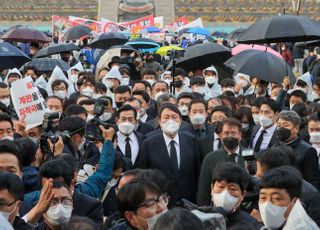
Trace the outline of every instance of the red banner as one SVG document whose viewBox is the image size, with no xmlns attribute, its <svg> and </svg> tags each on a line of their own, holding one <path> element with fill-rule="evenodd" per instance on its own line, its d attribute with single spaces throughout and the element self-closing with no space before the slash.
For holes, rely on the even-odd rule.
<svg viewBox="0 0 320 230">
<path fill-rule="evenodd" d="M 187 17 L 188 16 L 184 16 L 182 17 L 175 22 L 171 24 L 165 26 L 165 30 L 170 31 L 175 31 L 180 27 L 184 26 L 184 25 L 188 24 Z"/>
<path fill-rule="evenodd" d="M 149 26 L 154 26 L 154 15 L 152 14 L 153 15 L 149 15 L 142 18 L 136 19 L 137 20 L 127 22 L 119 23 L 120 25 L 130 29 L 131 31 L 131 33 L 138 33 L 143 29 Z"/>
</svg>

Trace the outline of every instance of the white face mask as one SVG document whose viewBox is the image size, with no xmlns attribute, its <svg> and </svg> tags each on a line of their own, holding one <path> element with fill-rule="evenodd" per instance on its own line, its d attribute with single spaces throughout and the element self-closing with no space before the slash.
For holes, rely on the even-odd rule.
<svg viewBox="0 0 320 230">
<path fill-rule="evenodd" d="M 126 85 L 125 86 L 129 85 L 130 79 L 128 78 L 123 78 L 122 81 L 122 85 Z"/>
<path fill-rule="evenodd" d="M 154 99 L 156 102 L 159 97 L 160 96 L 164 94 L 165 93 L 161 91 L 157 93 L 154 95 Z"/>
<path fill-rule="evenodd" d="M 243 79 L 239 80 L 238 84 L 241 85 L 242 88 L 247 86 L 248 85 L 248 81 L 247 81 Z"/>
<path fill-rule="evenodd" d="M 166 82 L 170 88 L 170 86 L 172 81 L 171 79 L 167 79 L 163 81 Z"/>
<path fill-rule="evenodd" d="M 8 98 L 4 98 L 6 99 L 1 99 L 0 102 L 6 106 L 7 108 L 10 104 L 10 99 Z"/>
<path fill-rule="evenodd" d="M 15 205 L 14 208 L 9 212 L 0 211 L 0 215 L 1 213 L 5 219 L 9 221 L 10 215 L 14 213 L 15 212 L 17 207 L 15 203 Z"/>
<path fill-rule="evenodd" d="M 187 116 L 189 111 L 187 106 L 179 106 L 179 110 L 180 110 L 182 116 Z"/>
<path fill-rule="evenodd" d="M 253 117 L 254 122 L 256 125 L 260 124 L 260 115 L 258 114 L 254 114 L 252 115 Z"/>
<path fill-rule="evenodd" d="M 313 143 L 311 144 L 316 143 L 320 143 L 320 132 L 311 132 L 310 134 L 309 132 L 310 138 L 310 143 Z"/>
<path fill-rule="evenodd" d="M 267 201 L 263 203 L 259 203 L 259 209 L 261 217 L 265 226 L 270 228 L 272 229 L 276 229 L 278 228 L 284 223 L 285 219 L 284 215 L 287 209 L 287 207 L 282 207 L 275 205 L 268 201 Z"/>
<path fill-rule="evenodd" d="M 105 95 L 97 94 L 93 94 L 92 98 L 95 99 L 97 99 Z"/>
<path fill-rule="evenodd" d="M 35 144 L 37 143 L 38 139 L 35 137 L 29 137 L 31 136 L 27 137 Z"/>
<path fill-rule="evenodd" d="M 197 114 L 191 116 L 190 119 L 193 125 L 201 125 L 205 123 L 206 119 L 205 115 L 197 113 Z"/>
<path fill-rule="evenodd" d="M 162 212 L 157 214 L 150 218 L 144 220 L 146 221 L 148 226 L 148 230 L 154 229 L 153 228 L 157 221 L 167 210 L 167 209 L 163 211 Z"/>
<path fill-rule="evenodd" d="M 233 208 L 234 209 L 239 200 L 239 198 L 232 196 L 227 189 L 224 189 L 223 192 L 219 193 L 213 193 L 212 198 L 212 202 L 214 203 L 215 207 L 222 207 L 226 212 L 230 212 Z"/>
<path fill-rule="evenodd" d="M 67 205 L 59 204 L 56 206 L 48 208 L 47 215 L 48 220 L 52 225 L 57 226 L 67 223 L 70 220 L 73 208 L 74 207 Z"/>
<path fill-rule="evenodd" d="M 92 120 L 95 116 L 91 114 L 88 114 L 86 121 L 88 122 Z"/>
<path fill-rule="evenodd" d="M 112 113 L 108 112 L 104 112 L 100 117 L 100 118 L 102 121 L 106 121 L 110 119 L 112 117 Z"/>
<path fill-rule="evenodd" d="M 216 77 L 212 76 L 207 76 L 209 77 L 205 77 L 205 79 L 206 83 L 212 85 L 216 83 L 217 79 Z"/>
<path fill-rule="evenodd" d="M 173 120 L 168 120 L 168 121 L 161 124 L 161 127 L 164 133 L 170 135 L 176 134 L 178 131 L 180 127 L 180 124 L 177 122 Z"/>
<path fill-rule="evenodd" d="M 104 78 L 103 77 L 102 82 L 108 89 L 111 89 L 113 87 L 113 83 L 110 79 L 106 78 Z"/>
<path fill-rule="evenodd" d="M 13 136 L 4 136 L 4 137 L 0 139 L 2 140 L 8 140 L 13 141 L 14 137 L 13 139 Z"/>
<path fill-rule="evenodd" d="M 262 115 L 260 117 L 260 125 L 263 127 L 268 127 L 272 125 L 273 124 L 273 120 L 269 118 Z"/>
<path fill-rule="evenodd" d="M 249 128 L 249 124 L 247 123 L 242 123 L 242 128 L 243 130 L 247 130 Z"/>
<path fill-rule="evenodd" d="M 157 81 L 149 79 L 145 81 L 149 82 L 149 83 L 151 86 Z"/>
<path fill-rule="evenodd" d="M 93 97 L 92 96 L 94 92 L 94 90 L 93 89 L 89 87 L 85 87 L 84 89 L 83 87 L 82 94 L 89 97 Z"/>
<path fill-rule="evenodd" d="M 134 131 L 135 127 L 135 125 L 129 122 L 125 122 L 118 124 L 118 128 L 121 133 L 125 135 L 129 135 Z"/>
<path fill-rule="evenodd" d="M 60 98 L 61 99 L 65 99 L 67 94 L 66 91 L 60 90 L 59 91 L 55 91 L 54 94 L 56 96 Z"/>
<path fill-rule="evenodd" d="M 318 99 L 320 96 L 313 91 L 312 94 L 312 96 L 313 100 Z"/>
<path fill-rule="evenodd" d="M 205 92 L 205 88 L 203 87 L 195 87 L 194 92 L 201 94 L 204 94 Z"/>
<path fill-rule="evenodd" d="M 70 77 L 70 81 L 75 84 L 76 82 L 77 84 L 78 79 L 78 75 L 71 75 Z"/>
</svg>

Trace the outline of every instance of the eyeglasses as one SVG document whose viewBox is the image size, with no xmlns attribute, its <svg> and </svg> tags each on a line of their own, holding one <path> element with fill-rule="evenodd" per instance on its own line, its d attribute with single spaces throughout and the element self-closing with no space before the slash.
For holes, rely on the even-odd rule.
<svg viewBox="0 0 320 230">
<path fill-rule="evenodd" d="M 62 199 L 61 201 L 58 199 L 53 199 L 51 202 L 50 207 L 53 207 L 61 203 L 63 205 L 69 206 L 73 204 L 72 199 L 66 198 Z"/>
<path fill-rule="evenodd" d="M 141 204 L 137 206 L 137 209 L 144 207 L 148 209 L 149 212 L 154 213 L 157 211 L 158 205 L 162 208 L 165 208 L 168 204 L 169 196 L 165 193 L 161 195 L 156 199 L 150 199 Z"/>
<path fill-rule="evenodd" d="M 14 200 L 13 202 L 6 204 L 8 203 L 0 203 L 0 210 L 4 210 L 4 209 L 13 205 L 17 200 Z"/>
</svg>

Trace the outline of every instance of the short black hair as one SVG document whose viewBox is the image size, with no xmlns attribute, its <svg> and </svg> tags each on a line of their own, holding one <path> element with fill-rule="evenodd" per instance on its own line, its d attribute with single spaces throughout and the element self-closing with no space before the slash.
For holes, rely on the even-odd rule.
<svg viewBox="0 0 320 230">
<path fill-rule="evenodd" d="M 203 230 L 205 229 L 201 221 L 198 217 L 188 210 L 187 210 L 180 208 L 175 208 L 171 210 L 169 210 L 161 216 L 159 218 L 155 224 L 153 228 L 153 230 L 164 230 L 162 229 L 171 230 Z"/>
<path fill-rule="evenodd" d="M 227 78 L 223 80 L 222 79 L 221 86 L 222 87 L 226 88 L 229 87 L 234 87 L 235 85 L 235 83 L 233 79 Z"/>
<path fill-rule="evenodd" d="M 149 68 L 145 69 L 146 70 L 142 72 L 141 75 L 142 79 L 144 76 L 145 75 L 155 75 L 153 76 L 157 77 L 156 72 L 152 69 L 147 69 Z"/>
<path fill-rule="evenodd" d="M 193 99 L 192 99 L 188 107 L 189 111 L 191 111 L 192 106 L 195 104 L 203 104 L 205 108 L 205 112 L 207 112 L 208 108 L 208 104 L 204 99 L 200 98 L 195 98 Z"/>
<path fill-rule="evenodd" d="M 262 102 L 264 98 L 265 97 L 258 97 L 256 98 L 251 102 L 251 106 L 254 106 L 260 108 Z"/>
<path fill-rule="evenodd" d="M 3 154 L 10 154 L 14 155 L 17 159 L 18 161 L 20 170 L 22 170 L 22 156 L 19 150 L 13 141 L 7 140 L 1 140 L 0 143 L 0 155 Z"/>
<path fill-rule="evenodd" d="M 162 113 L 165 109 L 168 109 L 179 115 L 180 119 L 182 117 L 181 113 L 177 106 L 170 103 L 166 103 L 162 104 L 162 105 L 159 112 L 158 117 L 159 118 L 161 117 Z"/>
<path fill-rule="evenodd" d="M 125 101 L 125 103 L 130 102 L 128 103 L 132 102 L 137 101 L 141 107 L 142 101 L 140 99 L 133 97 L 131 97 L 129 98 Z"/>
<path fill-rule="evenodd" d="M 107 88 L 104 84 L 100 82 L 96 82 L 96 90 L 99 91 L 103 91 L 101 92 L 106 93 L 107 92 Z"/>
<path fill-rule="evenodd" d="M 125 111 L 133 111 L 135 119 L 137 118 L 137 111 L 131 106 L 127 104 L 126 104 L 122 106 L 116 111 L 116 117 L 119 118 L 120 118 L 120 114 Z"/>
<path fill-rule="evenodd" d="M 146 197 L 146 191 L 149 191 L 154 193 L 158 195 L 161 195 L 161 190 L 155 183 L 151 181 L 147 181 L 139 179 L 134 179 L 132 180 L 126 184 L 119 190 L 117 198 L 117 202 L 120 214 L 123 216 L 126 211 L 136 211 L 139 205 L 143 203 L 145 201 Z"/>
<path fill-rule="evenodd" d="M 128 92 L 131 96 L 131 90 L 129 86 L 120 85 L 120 87 L 119 85 L 116 89 L 115 87 L 114 94 L 114 95 L 119 94 L 123 94 Z"/>
<path fill-rule="evenodd" d="M 261 108 L 262 105 L 265 104 L 269 106 L 274 113 L 279 112 L 279 107 L 276 101 L 270 98 L 268 98 L 264 97 L 263 100 L 262 100 L 259 108 Z"/>
<path fill-rule="evenodd" d="M 294 173 L 288 171 L 281 168 L 275 168 L 266 172 L 263 176 L 260 181 L 260 190 L 266 188 L 264 189 L 272 188 L 285 189 L 288 193 L 291 199 L 295 198 L 295 197 L 299 198 L 301 195 L 302 183 L 302 179 Z"/>
<path fill-rule="evenodd" d="M 4 89 L 9 87 L 6 83 L 2 82 L 0 82 L 0 88 Z"/>
<path fill-rule="evenodd" d="M 0 113 L 0 122 L 5 121 L 9 122 L 11 125 L 12 130 L 13 128 L 13 122 L 11 118 L 8 114 L 4 113 Z"/>
<path fill-rule="evenodd" d="M 68 89 L 68 83 L 65 81 L 60 79 L 56 79 L 58 80 L 55 80 L 52 82 L 51 87 L 52 91 L 55 89 L 53 88 L 63 83 L 66 87 L 67 91 Z"/>
<path fill-rule="evenodd" d="M 289 101 L 292 96 L 293 96 L 301 98 L 303 102 L 306 102 L 307 98 L 307 97 L 306 93 L 301 90 L 297 89 L 297 90 L 292 91 L 290 95 L 289 96 Z"/>
<path fill-rule="evenodd" d="M 83 77 L 79 78 L 79 80 L 77 82 L 77 86 L 80 88 L 84 83 L 89 82 L 94 86 L 96 85 L 95 79 L 93 74 L 92 73 L 88 73 L 86 72 L 83 76 Z M 80 77 L 80 73 L 79 72 L 79 77 Z"/>
<path fill-rule="evenodd" d="M 69 222 L 64 226 L 62 226 L 62 230 L 93 230 L 100 229 L 95 222 L 87 217 L 81 216 L 72 216 Z"/>
<path fill-rule="evenodd" d="M 141 90 L 137 90 L 132 92 L 132 96 L 138 95 L 142 97 L 145 101 L 147 103 L 151 102 L 150 101 L 150 97 L 149 94 L 145 91 Z"/>
<path fill-rule="evenodd" d="M 175 69 L 174 76 L 175 77 L 180 75 L 184 77 L 186 76 L 186 73 L 184 69 L 178 67 L 178 68 Z"/>
<path fill-rule="evenodd" d="M 304 81 L 300 79 L 298 79 L 296 83 L 296 85 L 300 87 L 305 87 L 309 85 Z"/>
<path fill-rule="evenodd" d="M 234 114 L 234 117 L 240 121 L 240 123 L 243 117 L 247 117 L 247 118 L 249 122 L 249 124 L 254 124 L 253 116 L 252 115 L 251 108 L 250 108 L 246 106 L 242 106 L 236 110 Z"/>
<path fill-rule="evenodd" d="M 144 84 L 145 86 L 145 91 L 147 89 L 148 85 L 147 84 L 149 83 L 143 80 L 136 80 L 132 83 L 132 87 L 133 89 L 135 85 L 138 84 Z"/>
<path fill-rule="evenodd" d="M 67 163 L 71 168 L 73 172 L 77 172 L 79 164 L 78 163 L 78 162 L 73 155 L 67 153 L 63 153 L 59 155 L 58 154 L 58 158 L 57 156 L 56 159 L 60 159 Z"/>
<path fill-rule="evenodd" d="M 164 174 L 160 171 L 156 169 L 144 169 L 146 170 L 142 170 L 136 175 L 136 179 L 139 179 L 147 181 L 151 181 L 156 184 L 161 191 L 161 193 L 169 192 L 168 191 L 168 185 L 167 180 Z"/>
<path fill-rule="evenodd" d="M 206 83 L 204 78 L 202 77 L 192 77 L 190 80 L 190 84 L 191 86 L 196 85 L 205 85 L 205 83 Z"/>
<path fill-rule="evenodd" d="M 269 148 L 267 149 L 262 151 L 256 154 L 255 158 L 261 165 L 265 166 L 268 170 L 279 167 L 283 165 L 291 165 L 290 159 L 288 157 L 285 153 L 275 148 Z"/>
<path fill-rule="evenodd" d="M 58 130 L 62 132 L 64 131 L 68 131 L 69 132 L 71 136 L 75 134 L 80 134 L 78 135 L 83 136 L 85 132 L 86 121 L 83 119 L 77 116 L 69 116 L 71 117 L 66 117 L 61 120 L 58 127 Z"/>
<path fill-rule="evenodd" d="M 72 169 L 64 160 L 60 159 L 53 159 L 46 162 L 41 166 L 39 171 L 40 179 L 43 178 L 50 178 L 54 179 L 57 178 L 62 177 L 64 181 L 63 181 L 69 188 L 71 184 L 73 177 L 73 171 Z"/>
<path fill-rule="evenodd" d="M 35 160 L 36 150 L 36 145 L 31 139 L 27 138 L 18 138 L 13 141 L 14 145 L 16 145 L 18 149 L 22 156 L 22 165 L 23 167 L 28 166 L 30 166 L 33 161 Z"/>
<path fill-rule="evenodd" d="M 316 77 L 313 82 L 313 85 L 318 85 L 316 86 L 320 87 L 320 77 Z"/>
<path fill-rule="evenodd" d="M 23 71 L 23 75 L 25 75 L 26 74 L 28 70 L 33 70 L 36 76 L 40 75 L 39 74 L 39 73 L 38 69 L 34 66 L 25 66 Z"/>
<path fill-rule="evenodd" d="M 228 183 L 233 183 L 238 184 L 243 194 L 243 192 L 247 189 L 248 183 L 249 185 L 250 176 L 245 170 L 238 165 L 230 162 L 225 163 L 225 162 L 218 164 L 214 171 L 212 181 L 212 185 L 216 182 L 226 181 Z"/>
<path fill-rule="evenodd" d="M 24 185 L 21 179 L 16 175 L 12 173 L 2 172 L 0 172 L 0 190 L 8 190 L 9 194 L 10 194 L 16 199 L 14 200 L 18 200 L 22 201 L 24 197 Z"/>
<path fill-rule="evenodd" d="M 185 98 L 191 99 L 192 101 L 193 97 L 192 93 L 187 92 L 183 92 L 179 94 L 177 98 L 177 103 L 179 103 L 180 99 Z"/>
<path fill-rule="evenodd" d="M 73 105 L 69 105 L 66 109 L 64 113 L 65 117 L 74 116 L 82 114 L 85 114 L 87 117 L 87 112 L 85 108 L 81 106 L 76 104 L 71 104 Z"/>
<path fill-rule="evenodd" d="M 228 118 L 226 119 L 221 121 L 220 123 L 221 127 L 221 132 L 223 128 L 226 125 L 230 126 L 234 126 L 238 127 L 239 132 L 242 133 L 242 125 L 237 119 L 233 118 Z"/>
<path fill-rule="evenodd" d="M 219 106 L 215 106 L 211 111 L 211 115 L 210 118 L 211 118 L 213 113 L 218 112 L 218 111 L 223 113 L 228 117 L 232 117 L 232 111 L 227 106 L 221 105 L 217 105 Z"/>
<path fill-rule="evenodd" d="M 88 100 L 83 100 L 80 102 L 79 103 L 80 106 L 85 105 L 93 105 L 97 102 L 96 101 L 95 99 L 86 99 Z"/>
</svg>

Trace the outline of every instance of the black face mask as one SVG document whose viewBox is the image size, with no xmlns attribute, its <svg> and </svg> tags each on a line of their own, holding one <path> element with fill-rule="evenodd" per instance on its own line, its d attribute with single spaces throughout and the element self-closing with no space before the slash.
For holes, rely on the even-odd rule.
<svg viewBox="0 0 320 230">
<path fill-rule="evenodd" d="M 223 144 L 227 149 L 232 150 L 236 148 L 239 144 L 239 140 L 237 138 L 231 137 L 227 137 L 222 140 L 223 142 Z"/>
<path fill-rule="evenodd" d="M 123 105 L 123 102 L 116 102 L 116 105 L 118 109 Z"/>
<path fill-rule="evenodd" d="M 290 130 L 286 128 L 278 128 L 277 131 L 277 136 L 280 141 L 285 142 L 287 140 L 288 140 L 291 135 L 291 130 Z"/>
<path fill-rule="evenodd" d="M 182 87 L 183 83 L 182 81 L 174 81 L 174 83 L 175 87 L 180 88 Z"/>
</svg>

